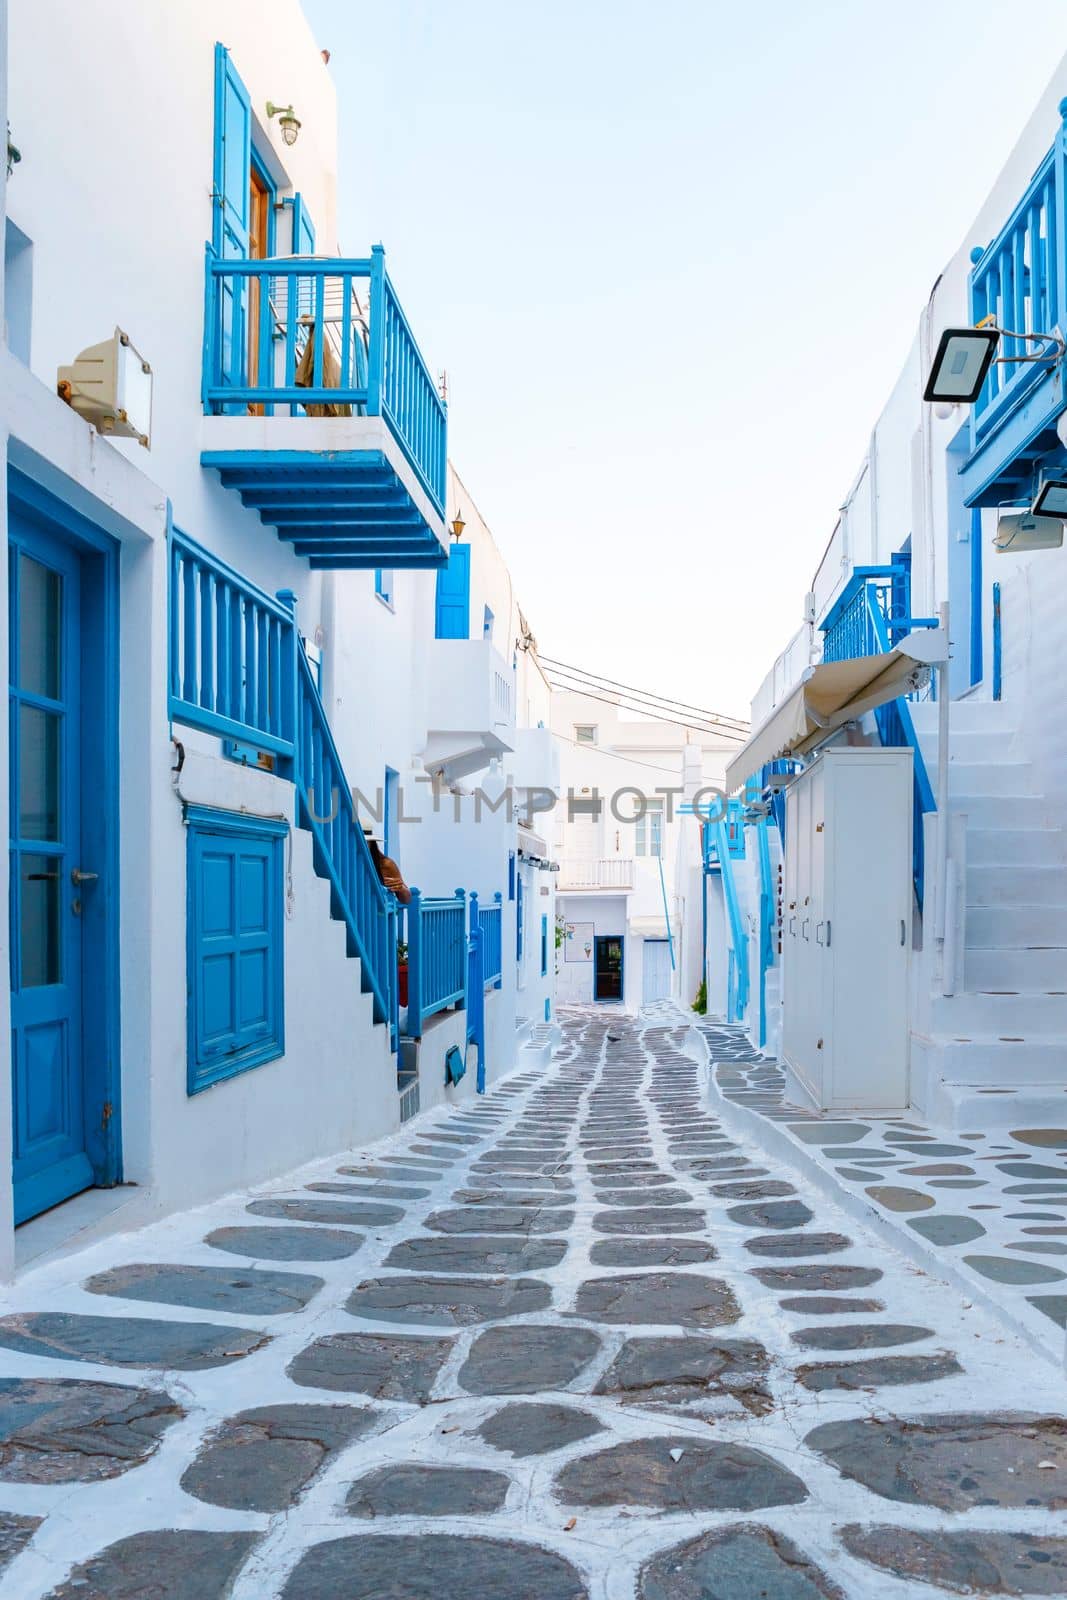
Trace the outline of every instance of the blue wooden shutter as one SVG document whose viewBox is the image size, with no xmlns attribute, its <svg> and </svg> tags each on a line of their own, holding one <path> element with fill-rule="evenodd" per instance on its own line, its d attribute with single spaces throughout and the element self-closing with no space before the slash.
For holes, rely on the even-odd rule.
<svg viewBox="0 0 1067 1600">
<path fill-rule="evenodd" d="M 294 194 L 292 208 L 292 255 L 310 255 L 315 254 L 316 232 L 302 195 L 298 192 Z"/>
<path fill-rule="evenodd" d="M 548 969 L 548 915 L 542 915 L 541 922 L 541 972 L 542 976 L 547 975 Z"/>
<path fill-rule="evenodd" d="M 212 245 L 219 259 L 246 259 L 249 243 L 250 172 L 251 162 L 251 106 L 249 94 L 223 45 L 215 44 L 214 203 Z M 243 384 L 247 344 L 246 321 L 247 286 L 240 280 L 223 279 L 220 309 L 221 381 L 238 386 Z"/>
<path fill-rule="evenodd" d="M 436 637 L 440 639 L 467 639 L 469 634 L 470 572 L 470 546 L 455 544 L 451 548 L 447 565 L 438 569 L 436 592 Z"/>
<path fill-rule="evenodd" d="M 520 872 L 517 883 L 516 938 L 516 960 L 521 962 L 523 955 L 523 947 L 524 893 L 523 880 Z"/>
<path fill-rule="evenodd" d="M 217 831 L 209 823 L 190 825 L 188 875 L 189 1042 L 188 1089 L 191 1093 L 282 1053 L 283 988 L 281 838 L 271 830 L 219 824 Z"/>
</svg>

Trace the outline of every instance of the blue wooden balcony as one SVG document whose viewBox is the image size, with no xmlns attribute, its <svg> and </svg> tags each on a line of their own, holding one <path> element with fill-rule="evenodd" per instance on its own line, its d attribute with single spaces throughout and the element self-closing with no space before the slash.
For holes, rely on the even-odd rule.
<svg viewBox="0 0 1067 1600">
<path fill-rule="evenodd" d="M 1031 356 L 1042 347 L 1017 335 L 1053 332 L 1064 327 L 1067 312 L 1067 126 L 1062 120 L 1054 142 L 999 234 L 985 247 L 972 250 L 971 317 L 975 324 L 988 319 L 1017 337 L 1002 337 L 997 355 L 1009 358 Z M 967 506 L 989 506 L 1031 502 L 1039 472 L 1063 467 L 1065 456 L 1055 425 L 1065 406 L 1063 362 L 1020 361 L 1016 364 L 993 364 L 972 413 L 970 453 L 960 469 Z M 1067 112 L 1067 99 L 1060 106 L 1061 119 Z"/>
<path fill-rule="evenodd" d="M 378 245 L 368 258 L 221 259 L 207 248 L 203 390 L 205 417 L 200 460 L 315 568 L 438 567 L 448 558 L 444 516 L 447 445 L 446 411 L 386 272 L 384 252 Z"/>
</svg>

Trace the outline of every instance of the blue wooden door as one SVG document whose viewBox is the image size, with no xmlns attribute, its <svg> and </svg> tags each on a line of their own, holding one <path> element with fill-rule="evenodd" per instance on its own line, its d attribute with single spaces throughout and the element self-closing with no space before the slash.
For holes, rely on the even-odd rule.
<svg viewBox="0 0 1067 1600">
<path fill-rule="evenodd" d="M 12 515 L 10 526 L 10 870 L 13 1114 L 13 1172 L 16 1222 L 21 1222 L 92 1184 L 93 1171 L 86 1149 L 84 1106 L 85 1092 L 82 1029 L 82 896 L 92 892 L 92 881 L 79 882 L 80 873 L 90 865 L 80 861 L 82 736 L 80 609 L 81 571 L 78 557 L 70 548 Z"/>
<path fill-rule="evenodd" d="M 669 945 L 667 940 L 645 939 L 643 943 L 643 1003 L 647 1004 L 660 999 L 669 998 L 671 991 L 671 970 Z"/>
<path fill-rule="evenodd" d="M 470 549 L 468 545 L 452 544 L 447 565 L 437 569 L 436 592 L 436 637 L 440 639 L 468 639 L 470 630 L 469 619 L 470 593 Z"/>
<path fill-rule="evenodd" d="M 212 246 L 218 259 L 246 259 L 249 253 L 251 189 L 251 104 L 249 94 L 225 47 L 217 43 L 215 58 L 215 108 L 213 197 L 214 205 Z M 223 382 L 239 388 L 245 384 L 248 341 L 247 327 L 248 283 L 239 277 L 222 279 L 219 328 L 221 377 Z"/>
</svg>

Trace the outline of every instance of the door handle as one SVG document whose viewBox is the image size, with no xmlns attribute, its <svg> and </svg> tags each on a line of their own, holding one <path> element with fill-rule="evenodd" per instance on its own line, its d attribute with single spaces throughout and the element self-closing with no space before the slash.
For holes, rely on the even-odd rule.
<svg viewBox="0 0 1067 1600">
<path fill-rule="evenodd" d="M 809 916 L 802 920 L 801 935 L 802 939 L 806 942 L 810 942 L 807 930 L 811 920 Z"/>
<path fill-rule="evenodd" d="M 831 944 L 831 922 L 829 918 L 824 922 L 819 922 L 816 926 L 816 942 L 828 949 Z M 825 927 L 826 931 L 825 943 L 821 936 L 821 930 Z"/>
<path fill-rule="evenodd" d="M 71 880 L 73 884 L 78 885 L 83 883 L 94 882 L 98 880 L 98 873 L 91 871 L 85 871 L 79 868 L 73 868 L 71 874 Z"/>
<path fill-rule="evenodd" d="M 797 919 L 795 915 L 789 917 L 788 922 L 788 932 L 790 936 L 795 937 L 795 933 L 794 930 Z"/>
<path fill-rule="evenodd" d="M 905 919 L 901 918 L 900 921 L 900 946 L 904 948 L 906 941 L 906 926 Z"/>
</svg>

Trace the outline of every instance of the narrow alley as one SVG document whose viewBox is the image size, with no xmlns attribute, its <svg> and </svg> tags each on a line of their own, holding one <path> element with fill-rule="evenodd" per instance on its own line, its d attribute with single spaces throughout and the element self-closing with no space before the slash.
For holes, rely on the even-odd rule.
<svg viewBox="0 0 1067 1600">
<path fill-rule="evenodd" d="M 701 1038 L 667 1003 L 634 1018 L 598 1007 L 569 1010 L 551 1070 L 512 1074 L 476 1105 L 439 1113 L 359 1154 L 100 1243 L 24 1275 L 0 1321 L 1 1471 L 7 1506 L 0 1529 L 4 1600 L 337 1600 L 422 1599 L 462 1591 L 502 1600 L 736 1600 L 929 1595 L 931 1590 L 1057 1596 L 1067 1591 L 1067 1425 L 1059 1415 L 1063 1377 L 985 1313 L 813 1193 L 803 1179 L 725 1133 Z"/>
</svg>

